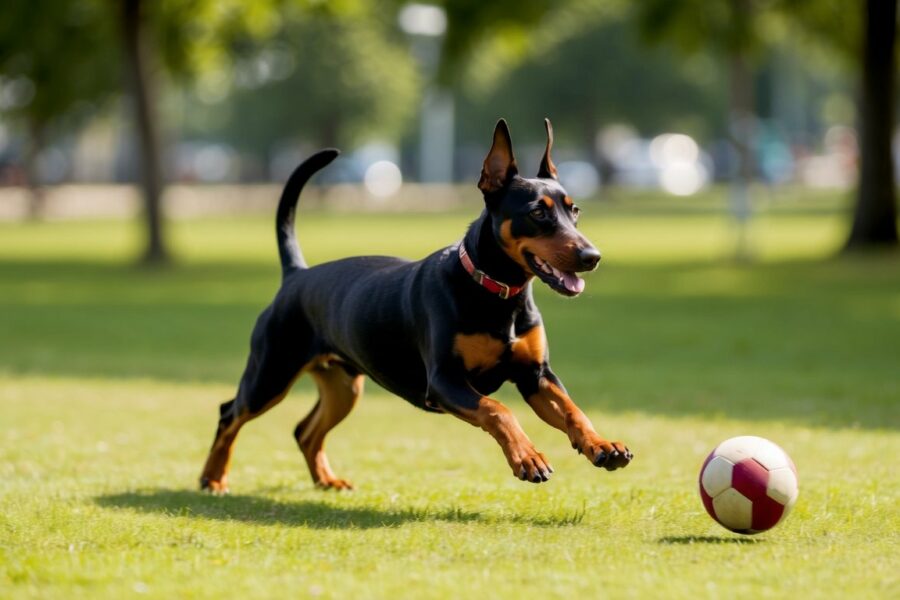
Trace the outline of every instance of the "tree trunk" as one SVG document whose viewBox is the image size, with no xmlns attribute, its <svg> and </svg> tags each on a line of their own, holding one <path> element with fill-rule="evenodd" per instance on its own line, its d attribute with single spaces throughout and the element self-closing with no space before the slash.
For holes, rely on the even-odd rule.
<svg viewBox="0 0 900 600">
<path fill-rule="evenodd" d="M 897 5 L 896 0 L 866 0 L 862 62 L 862 85 L 859 109 L 861 164 L 853 224 L 845 249 L 865 249 L 898 245 L 896 193 L 891 143 L 894 126 L 895 70 L 895 47 Z"/>
<path fill-rule="evenodd" d="M 751 254 L 748 238 L 747 226 L 752 214 L 752 206 L 750 190 L 755 170 L 753 151 L 753 141 L 756 123 L 753 98 L 753 76 L 745 56 L 740 50 L 734 50 L 728 57 L 729 91 L 729 125 L 731 141 L 735 151 L 736 163 L 732 167 L 729 196 L 731 213 L 737 223 L 737 235 L 735 247 L 735 257 L 741 261 L 751 259 Z"/>
<path fill-rule="evenodd" d="M 36 119 L 32 118 L 28 120 L 29 142 L 24 158 L 26 182 L 29 190 L 30 198 L 28 213 L 28 218 L 33 221 L 37 221 L 41 219 L 44 213 L 45 201 L 45 192 L 40 176 L 38 162 L 44 146 L 44 125 Z"/>
<path fill-rule="evenodd" d="M 126 74 L 133 104 L 133 114 L 138 135 L 140 168 L 140 180 L 144 205 L 144 216 L 147 234 L 147 245 L 143 258 L 145 263 L 162 263 L 168 261 L 169 255 L 164 241 L 161 202 L 163 184 L 156 121 L 154 92 L 149 62 L 145 25 L 142 12 L 145 3 L 140 0 L 122 0 L 121 25 L 126 62 Z"/>
</svg>

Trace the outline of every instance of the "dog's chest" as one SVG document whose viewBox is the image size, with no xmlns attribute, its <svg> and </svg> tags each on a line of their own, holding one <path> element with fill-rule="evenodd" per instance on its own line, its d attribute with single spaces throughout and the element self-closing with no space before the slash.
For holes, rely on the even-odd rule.
<svg viewBox="0 0 900 600">
<path fill-rule="evenodd" d="M 481 333 L 457 334 L 454 338 L 454 354 L 460 358 L 466 371 L 475 374 L 481 374 L 508 363 L 528 365 L 543 363 L 546 344 L 542 327 L 538 325 L 527 331 L 516 335 L 512 332 L 502 337 L 492 333 Z"/>
</svg>

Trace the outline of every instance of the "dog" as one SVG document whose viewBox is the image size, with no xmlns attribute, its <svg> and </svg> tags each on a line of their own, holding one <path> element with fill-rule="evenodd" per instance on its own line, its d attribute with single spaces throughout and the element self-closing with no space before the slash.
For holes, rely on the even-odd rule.
<svg viewBox="0 0 900 600">
<path fill-rule="evenodd" d="M 536 449 L 509 408 L 488 396 L 511 380 L 540 419 L 567 434 L 572 446 L 594 465 L 612 471 L 629 465 L 634 455 L 623 443 L 602 438 L 550 368 L 545 332 L 530 286 L 535 278 L 563 296 L 578 296 L 586 285 L 577 273 L 595 270 L 602 255 L 576 227 L 580 210 L 560 185 L 551 154 L 554 130 L 546 118 L 547 144 L 536 179 L 519 176 L 507 122 L 498 121 L 478 185 L 484 197 L 484 209 L 457 245 L 442 249 L 417 262 L 381 256 L 352 257 L 308 268 L 296 239 L 294 229 L 295 207 L 304 184 L 338 155 L 336 149 L 323 150 L 302 163 L 288 179 L 277 209 L 276 229 L 283 279 L 273 302 L 259 316 L 252 334 L 250 355 L 234 399 L 222 404 L 214 440 L 200 479 L 201 488 L 220 494 L 228 491 L 227 477 L 235 439 L 241 427 L 282 401 L 297 378 L 306 372 L 314 379 L 320 396 L 309 414 L 294 428 L 294 436 L 316 486 L 328 489 L 352 489 L 351 483 L 334 475 L 324 451 L 325 436 L 348 415 L 361 396 L 365 376 L 424 411 L 449 414 L 488 432 L 499 444 L 515 477 L 533 483 L 546 482 L 554 471 L 545 456 Z"/>
</svg>

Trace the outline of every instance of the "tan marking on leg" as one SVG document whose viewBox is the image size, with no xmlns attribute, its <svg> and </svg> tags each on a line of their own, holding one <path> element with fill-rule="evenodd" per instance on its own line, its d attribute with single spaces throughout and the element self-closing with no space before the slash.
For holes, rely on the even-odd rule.
<svg viewBox="0 0 900 600">
<path fill-rule="evenodd" d="M 596 432 L 592 423 L 582 411 L 562 389 L 550 380 L 542 377 L 539 383 L 539 388 L 537 392 L 525 399 L 539 417 L 550 425 L 566 433 L 575 449 L 582 453 L 593 463 L 601 452 L 609 454 L 616 450 L 624 454 L 627 450 L 624 445 L 619 442 L 610 442 L 602 437 Z"/>
<path fill-rule="evenodd" d="M 234 445 L 237 436 L 242 426 L 251 420 L 262 415 L 284 399 L 300 374 L 299 372 L 291 381 L 282 392 L 266 403 L 261 410 L 254 414 L 244 413 L 236 416 L 233 421 L 217 433 L 201 475 L 201 485 L 215 493 L 228 493 L 227 476 L 230 469 Z"/>
<path fill-rule="evenodd" d="M 233 452 L 233 448 L 237 435 L 245 420 L 237 416 L 227 427 L 218 430 L 201 475 L 201 485 L 215 494 L 223 494 L 228 492 L 227 474 L 230 467 Z"/>
<path fill-rule="evenodd" d="M 482 397 L 476 409 L 453 414 L 460 418 L 488 432 L 499 444 L 515 476 L 521 479 L 534 482 L 544 481 L 548 479 L 552 469 L 544 455 L 538 452 L 511 411 L 501 403 L 488 397 Z"/>
<path fill-rule="evenodd" d="M 364 380 L 362 375 L 352 376 L 338 365 L 328 367 L 311 369 L 311 374 L 316 382 L 319 392 L 319 400 L 309 414 L 298 425 L 295 431 L 295 438 L 306 461 L 313 480 L 317 486 L 327 489 L 352 489 L 352 484 L 348 481 L 336 477 L 330 466 L 324 448 L 325 439 L 330 430 L 343 420 L 355 405 L 362 393 Z"/>
<path fill-rule="evenodd" d="M 506 347 L 504 342 L 487 334 L 457 334 L 454 338 L 454 353 L 462 358 L 466 371 L 485 371 L 497 365 L 500 361 Z"/>
<path fill-rule="evenodd" d="M 514 362 L 531 365 L 544 363 L 546 353 L 546 339 L 544 330 L 541 325 L 537 325 L 512 341 L 511 348 Z"/>
</svg>

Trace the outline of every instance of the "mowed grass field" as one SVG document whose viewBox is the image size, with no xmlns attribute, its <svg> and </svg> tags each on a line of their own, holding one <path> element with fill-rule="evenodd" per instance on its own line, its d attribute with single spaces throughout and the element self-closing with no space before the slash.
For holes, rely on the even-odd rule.
<svg viewBox="0 0 900 600">
<path fill-rule="evenodd" d="M 218 404 L 231 396 L 242 368 L 253 320 L 277 289 L 279 274 L 270 217 L 185 221 L 172 224 L 178 266 L 154 271 L 132 267 L 141 239 L 136 225 L 114 221 L 0 225 L 0 597 L 116 598 L 121 597 L 595 598 L 898 597 L 900 565 L 900 258 L 833 258 L 845 230 L 843 215 L 829 211 L 768 211 L 752 224 L 753 263 L 731 262 L 734 232 L 727 218 L 714 212 L 641 210 L 587 205 L 582 228 L 604 251 L 604 263 L 580 298 L 568 301 L 538 288 L 555 370 L 603 434 L 626 441 L 637 456 L 627 470 L 611 473 L 596 469 L 532 414 L 513 388 L 500 393 L 557 471 L 549 482 L 535 486 L 515 480 L 490 436 L 448 416 L 426 415 L 370 383 L 360 406 L 329 436 L 328 453 L 335 471 L 358 486 L 351 494 L 314 490 L 290 433 L 316 399 L 310 382 L 302 379 L 283 403 L 244 429 L 237 444 L 229 498 L 196 492 L 196 480 L 214 431 Z M 794 512 L 774 530 L 751 538 L 729 533 L 706 516 L 696 491 L 699 466 L 716 443 L 740 433 L 767 436 L 789 451 L 799 470 L 802 491 Z M 474 214 L 416 215 L 301 214 L 298 230 L 310 263 L 356 254 L 393 254 L 416 258 L 458 239 Z"/>
</svg>

